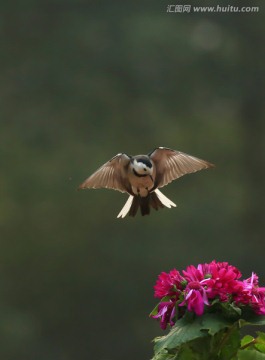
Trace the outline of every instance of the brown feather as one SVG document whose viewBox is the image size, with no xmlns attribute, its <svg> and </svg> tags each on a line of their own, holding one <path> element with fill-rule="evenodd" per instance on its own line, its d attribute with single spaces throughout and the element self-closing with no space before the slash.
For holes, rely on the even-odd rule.
<svg viewBox="0 0 265 360">
<path fill-rule="evenodd" d="M 156 169 L 156 177 L 155 184 L 154 188 L 160 188 L 166 185 L 176 179 L 186 174 L 192 173 L 200 170 L 214 167 L 214 165 L 206 161 L 184 153 L 167 148 L 156 148 L 153 152 L 149 154 L 155 165 Z"/>
<path fill-rule="evenodd" d="M 78 189 L 93 188 L 95 189 L 100 188 L 108 188 L 116 190 L 123 192 L 131 193 L 131 188 L 127 178 L 127 171 L 130 161 L 130 157 L 125 154 L 118 154 L 103 165 L 94 173 L 89 177 L 80 185 Z"/>
</svg>

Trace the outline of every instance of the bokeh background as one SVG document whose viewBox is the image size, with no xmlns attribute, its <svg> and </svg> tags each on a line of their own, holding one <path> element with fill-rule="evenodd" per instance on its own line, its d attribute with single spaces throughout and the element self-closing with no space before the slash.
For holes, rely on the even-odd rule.
<svg viewBox="0 0 265 360">
<path fill-rule="evenodd" d="M 0 189 L 1 193 L 0 210 L 0 358 L 7 360 L 95 360 L 148 359 L 152 356 L 152 339 L 162 333 L 157 322 L 147 317 L 157 301 L 153 297 L 153 286 L 159 273 L 173 268 L 182 269 L 189 265 L 212 260 L 227 261 L 240 268 L 247 278 L 253 269 L 259 274 L 261 284 L 265 284 L 264 251 L 264 185 L 265 175 L 264 126 L 265 70 L 264 66 L 265 14 L 263 2 L 257 0 L 251 5 L 260 6 L 260 12 L 247 14 L 167 13 L 167 1 L 110 1 L 26 1 L 1 5 L 0 22 L 1 35 L 0 80 L 0 140 L 1 158 Z M 215 163 L 217 168 L 183 177 L 164 189 L 164 194 L 179 205 L 175 210 L 164 209 L 147 217 L 115 219 L 128 197 L 124 194 L 107 190 L 75 191 L 79 184 L 103 163 L 119 152 L 130 154 L 147 153 L 157 146 L 171 147 Z M 229 5 L 223 1 L 202 2 L 195 5 Z"/>
</svg>

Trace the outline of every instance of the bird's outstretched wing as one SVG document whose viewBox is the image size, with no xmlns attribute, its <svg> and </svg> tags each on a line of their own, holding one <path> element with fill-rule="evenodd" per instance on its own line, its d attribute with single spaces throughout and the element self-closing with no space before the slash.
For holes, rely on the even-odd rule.
<svg viewBox="0 0 265 360">
<path fill-rule="evenodd" d="M 81 184 L 78 189 L 93 188 L 97 189 L 98 188 L 108 188 L 116 190 L 123 192 L 130 192 L 130 186 L 127 179 L 126 175 L 126 171 L 130 162 L 130 158 L 127 154 L 119 153 L 110 160 L 103 165 L 94 173 Z"/>
<path fill-rule="evenodd" d="M 154 188 L 160 188 L 166 185 L 176 179 L 186 174 L 192 173 L 200 170 L 209 168 L 214 167 L 214 165 L 206 161 L 184 153 L 167 148 L 160 147 L 148 154 L 155 164 L 156 170 L 156 179 L 155 183 Z"/>
</svg>

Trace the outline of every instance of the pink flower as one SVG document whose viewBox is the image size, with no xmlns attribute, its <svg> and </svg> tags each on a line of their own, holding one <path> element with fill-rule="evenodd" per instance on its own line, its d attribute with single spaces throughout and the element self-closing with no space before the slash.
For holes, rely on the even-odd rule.
<svg viewBox="0 0 265 360">
<path fill-rule="evenodd" d="M 166 296 L 174 296 L 174 295 L 178 298 L 181 289 L 183 289 L 183 283 L 185 283 L 185 280 L 176 269 L 172 269 L 169 273 L 163 272 L 159 275 L 158 279 L 155 286 L 154 285 L 155 293 L 154 297 L 162 298 Z"/>
<path fill-rule="evenodd" d="M 237 304 L 242 304 L 251 306 L 256 313 L 258 314 L 265 315 L 265 287 L 259 287 L 258 280 L 258 276 L 254 273 L 252 273 L 252 276 L 242 282 L 242 291 L 238 293 L 235 297 L 235 300 Z"/>
<path fill-rule="evenodd" d="M 175 322 L 173 320 L 174 317 L 176 312 L 175 303 L 176 302 L 169 300 L 171 301 L 165 302 L 161 302 L 158 306 L 158 311 L 157 315 L 153 315 L 152 317 L 156 319 L 159 318 L 160 318 L 160 326 L 164 331 L 166 328 L 168 323 L 171 325 L 169 326 L 173 326 Z"/>
<path fill-rule="evenodd" d="M 213 261 L 207 266 L 207 270 L 211 276 L 211 282 L 209 285 L 207 292 L 208 298 L 212 299 L 219 296 L 220 301 L 228 301 L 230 296 L 237 293 L 242 290 L 242 283 L 238 280 L 241 276 L 240 272 L 235 266 L 230 265 L 226 262 L 219 262 Z"/>
<path fill-rule="evenodd" d="M 261 315 L 265 315 L 265 288 L 259 288 L 259 287 L 254 290 L 253 289 L 253 293 L 250 304 L 253 309 L 256 313 L 257 314 Z"/>
<path fill-rule="evenodd" d="M 187 304 L 187 307 L 188 311 L 194 311 L 196 315 L 198 315 L 199 316 L 203 314 L 204 310 L 204 304 L 209 305 L 206 292 L 204 288 L 200 283 L 196 282 L 190 282 L 187 286 L 184 297 L 184 301 L 178 306 L 183 306 Z"/>
<path fill-rule="evenodd" d="M 210 305 L 207 296 L 207 291 L 208 287 L 211 283 L 211 278 L 206 278 L 202 268 L 198 266 L 197 269 L 192 265 L 187 267 L 186 271 L 183 271 L 184 276 L 188 283 L 184 292 L 184 301 L 178 306 L 183 306 L 187 305 L 188 311 L 194 311 L 197 316 L 203 315 L 204 309 L 204 305 Z"/>
<path fill-rule="evenodd" d="M 194 312 L 197 316 L 201 316 L 205 312 L 205 307 L 220 302 L 226 302 L 243 307 L 247 306 L 252 308 L 255 313 L 261 315 L 265 315 L 265 287 L 259 287 L 257 274 L 253 273 L 251 277 L 245 280 L 240 280 L 241 276 L 241 272 L 235 267 L 225 262 L 216 262 L 215 260 L 209 263 L 200 264 L 196 267 L 191 265 L 182 271 L 182 275 L 175 268 L 168 273 L 162 272 L 159 276 L 155 286 L 155 296 L 163 300 L 158 306 L 158 313 L 153 318 L 160 318 L 160 325 L 162 329 L 166 329 L 167 324 L 174 325 L 176 314 L 176 307 L 181 307 L 177 313 L 177 318 L 181 318 L 187 311 Z"/>
<path fill-rule="evenodd" d="M 201 268 L 198 267 L 200 266 L 199 264 L 197 268 L 192 265 L 191 265 L 187 267 L 186 272 L 184 269 L 183 272 L 185 278 L 188 282 L 193 281 L 200 281 L 204 279 L 204 274 Z"/>
<path fill-rule="evenodd" d="M 253 291 L 257 288 L 258 288 L 258 276 L 254 273 L 251 274 L 253 275 L 249 278 L 241 282 L 242 286 L 242 290 L 236 294 L 235 299 L 239 302 L 243 304 L 249 304 L 251 299 L 253 295 Z"/>
</svg>

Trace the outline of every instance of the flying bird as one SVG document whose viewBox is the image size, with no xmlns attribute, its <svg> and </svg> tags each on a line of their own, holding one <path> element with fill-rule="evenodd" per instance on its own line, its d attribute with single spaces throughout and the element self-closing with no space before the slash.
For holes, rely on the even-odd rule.
<svg viewBox="0 0 265 360">
<path fill-rule="evenodd" d="M 184 153 L 163 147 L 158 147 L 147 155 L 143 155 L 131 156 L 124 153 L 120 153 L 104 164 L 81 184 L 78 189 L 95 188 L 107 188 L 117 190 L 121 192 L 129 194 L 129 198 L 120 212 L 117 217 L 124 218 L 127 214 L 134 217 L 140 207 L 142 216 L 150 214 L 150 208 L 157 210 L 165 207 L 169 208 L 176 207 L 176 204 L 166 197 L 159 189 L 165 186 L 181 176 L 201 170 L 214 167 L 214 165 L 206 161 Z"/>
</svg>

